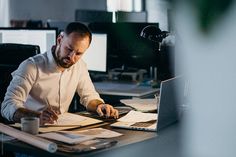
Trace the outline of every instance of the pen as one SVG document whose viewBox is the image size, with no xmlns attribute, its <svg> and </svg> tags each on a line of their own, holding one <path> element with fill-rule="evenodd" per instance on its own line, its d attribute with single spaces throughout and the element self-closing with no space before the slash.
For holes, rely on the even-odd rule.
<svg viewBox="0 0 236 157">
<path fill-rule="evenodd" d="M 55 113 L 53 114 L 56 114 L 52 108 L 52 107 L 49 102 L 47 98 L 46 97 L 47 104 L 51 111 Z M 55 120 L 57 124 L 58 124 L 57 120 Z"/>
</svg>

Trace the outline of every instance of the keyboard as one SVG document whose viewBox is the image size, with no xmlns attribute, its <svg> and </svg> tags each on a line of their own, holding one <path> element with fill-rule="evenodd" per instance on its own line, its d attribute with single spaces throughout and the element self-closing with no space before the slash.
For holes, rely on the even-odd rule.
<svg viewBox="0 0 236 157">
<path fill-rule="evenodd" d="M 131 126 L 138 127 L 148 127 L 154 124 L 155 122 L 156 124 L 156 120 L 150 120 L 152 121 L 144 122 L 136 122 L 136 123 L 131 125 Z"/>
</svg>

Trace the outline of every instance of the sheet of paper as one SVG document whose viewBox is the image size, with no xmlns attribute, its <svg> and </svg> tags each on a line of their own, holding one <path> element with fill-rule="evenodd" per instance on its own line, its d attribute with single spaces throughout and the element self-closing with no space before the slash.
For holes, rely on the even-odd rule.
<svg viewBox="0 0 236 157">
<path fill-rule="evenodd" d="M 63 132 L 67 132 L 78 135 L 88 136 L 96 138 L 112 138 L 117 137 L 122 135 L 122 134 L 117 132 L 106 129 L 100 128 L 94 128 L 90 129 L 77 131 L 61 131 Z"/>
<path fill-rule="evenodd" d="M 144 113 L 137 111 L 133 111 L 133 110 L 131 111 L 127 114 L 119 119 L 118 120 L 118 121 L 127 122 L 145 122 L 153 120 L 157 120 L 157 114 L 155 113 Z"/>
<path fill-rule="evenodd" d="M 63 126 L 69 126 L 76 125 L 80 125 L 80 122 L 86 120 L 87 118 L 83 116 L 79 115 L 66 112 L 67 113 L 64 113 L 58 116 L 58 118 L 57 122 L 56 122 L 53 124 L 46 124 L 46 126 L 53 125 L 58 126 L 56 125 Z"/>
<path fill-rule="evenodd" d="M 39 127 L 39 132 L 44 133 L 48 132 L 57 131 L 71 129 L 81 127 L 79 125 L 69 126 L 65 127 L 67 126 L 61 127 L 63 126 L 58 127 L 60 126 L 55 126 L 51 125 L 49 126 L 45 127 L 47 126 L 42 127 L 44 126 Z M 14 124 L 9 125 L 16 128 L 21 128 L 21 124 L 20 123 L 16 123 Z"/>
<path fill-rule="evenodd" d="M 136 98 L 132 99 L 121 99 L 120 101 L 124 104 L 133 108 L 136 110 L 144 112 L 147 112 L 157 110 L 157 106 L 159 99 L 157 98 L 149 99 L 145 99 Z"/>
<path fill-rule="evenodd" d="M 64 130 L 69 129 L 76 128 L 89 125 L 96 124 L 102 122 L 102 121 L 93 118 L 82 116 L 77 114 L 69 113 L 65 113 L 61 115 L 59 115 L 59 119 L 53 124 L 48 124 L 43 127 L 41 127 L 39 128 L 39 132 L 48 132 Z"/>
<path fill-rule="evenodd" d="M 68 132 L 49 132 L 51 133 L 47 133 L 36 135 L 42 137 L 49 139 L 52 139 L 58 141 L 70 144 L 78 144 L 78 143 L 92 139 L 94 138 L 90 136 L 84 136 L 80 135 L 72 134 Z"/>
<path fill-rule="evenodd" d="M 64 127 L 60 126 L 62 127 L 55 126 L 57 127 L 50 126 L 48 127 L 40 127 L 39 130 L 40 133 L 44 133 L 58 131 L 70 129 L 77 128 L 81 126 L 76 126 Z"/>
</svg>

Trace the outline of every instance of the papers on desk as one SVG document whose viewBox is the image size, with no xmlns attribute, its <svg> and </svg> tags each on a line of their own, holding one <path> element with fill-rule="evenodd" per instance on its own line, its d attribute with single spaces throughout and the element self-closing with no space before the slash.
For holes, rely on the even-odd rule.
<svg viewBox="0 0 236 157">
<path fill-rule="evenodd" d="M 96 138 L 111 138 L 120 136 L 123 135 L 117 132 L 101 128 L 94 128 L 92 129 L 83 130 L 77 131 L 66 131 L 52 132 L 48 133 L 40 134 L 38 136 L 46 138 L 55 140 L 66 143 L 71 144 L 76 144 L 89 140 Z"/>
<path fill-rule="evenodd" d="M 103 123 L 101 122 L 103 121 L 92 118 L 83 116 L 76 114 L 69 113 L 65 113 L 60 115 L 58 121 L 53 124 L 47 124 L 39 128 L 39 132 L 44 133 L 48 132 L 64 130 L 76 128 L 84 126 L 86 126 L 94 124 Z M 18 123 L 12 125 L 11 126 L 19 128 L 22 126 Z"/>
<path fill-rule="evenodd" d="M 136 111 L 130 111 L 127 115 L 117 120 L 119 121 L 112 124 L 110 125 L 113 127 L 123 128 L 128 129 L 136 130 L 149 131 L 156 131 L 157 125 L 157 114 L 155 113 L 144 113 Z"/>
<path fill-rule="evenodd" d="M 144 112 L 148 112 L 152 111 L 157 110 L 157 105 L 159 101 L 159 98 L 147 99 L 134 98 L 132 99 L 121 99 L 120 101 L 124 104 L 133 108 L 138 111 Z"/>
<path fill-rule="evenodd" d="M 77 114 L 69 113 L 65 113 L 61 115 L 59 115 L 58 121 L 51 125 L 52 124 L 48 124 L 43 127 L 41 127 L 39 128 L 39 132 L 48 132 L 64 130 L 69 129 L 81 127 L 90 125 L 95 124 L 102 123 L 102 121 L 97 119 L 92 118 L 83 116 Z"/>
<path fill-rule="evenodd" d="M 72 126 L 73 125 L 67 126 L 60 126 L 56 125 L 58 126 L 49 125 L 47 126 L 40 126 L 39 128 L 39 132 L 42 133 L 57 131 L 71 129 L 81 127 L 77 125 L 75 126 L 76 125 Z M 17 123 L 9 125 L 16 128 L 20 128 L 21 126 L 21 124 L 20 123 Z"/>
<path fill-rule="evenodd" d="M 116 140 L 104 139 L 90 139 L 92 140 L 87 140 L 78 144 L 71 145 L 65 144 L 58 144 L 58 150 L 63 152 L 70 153 L 75 153 L 88 152 L 101 149 L 108 148 L 115 145 L 117 142 Z"/>
<path fill-rule="evenodd" d="M 126 115 L 118 119 L 118 121 L 125 122 L 145 122 L 153 120 L 157 120 L 157 114 L 155 113 L 144 113 L 136 111 L 132 111 L 134 110 L 131 111 Z"/>
<path fill-rule="evenodd" d="M 62 131 L 62 132 L 75 134 L 77 135 L 86 136 L 90 136 L 96 138 L 112 138 L 117 137 L 122 135 L 122 134 L 117 132 L 102 128 L 94 128 L 90 129 L 77 131 Z"/>
<path fill-rule="evenodd" d="M 85 120 L 88 118 L 86 117 L 75 114 L 70 113 L 66 112 L 68 113 L 64 113 L 58 116 L 58 118 L 57 122 L 56 122 L 53 124 L 45 124 L 45 126 L 60 126 L 65 127 L 70 126 L 68 127 L 73 126 L 80 126 L 80 122 Z"/>
<path fill-rule="evenodd" d="M 87 136 L 83 136 L 69 133 L 59 132 L 52 132 L 48 133 L 40 134 L 37 136 L 43 137 L 45 138 L 54 140 L 62 142 L 69 144 L 77 144 L 81 142 L 93 139 L 95 137 Z"/>
</svg>

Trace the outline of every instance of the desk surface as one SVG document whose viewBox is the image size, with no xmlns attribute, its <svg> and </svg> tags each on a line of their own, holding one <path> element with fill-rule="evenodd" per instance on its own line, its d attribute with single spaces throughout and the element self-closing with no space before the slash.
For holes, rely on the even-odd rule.
<svg viewBox="0 0 236 157">
<path fill-rule="evenodd" d="M 121 147 L 116 148 L 107 150 L 108 151 L 103 151 L 85 155 L 85 157 L 182 157 L 181 153 L 180 136 L 180 132 L 179 124 L 175 124 L 170 126 L 169 127 L 162 130 L 154 137 L 143 141 Z"/>
<path fill-rule="evenodd" d="M 173 125 L 160 131 L 157 135 L 155 132 L 149 132 L 137 131 L 121 129 L 116 129 L 112 128 L 112 130 L 119 132 L 125 135 L 117 138 L 118 142 L 116 146 L 109 148 L 87 153 L 79 154 L 64 153 L 60 152 L 52 153 L 47 152 L 19 141 L 9 142 L 5 142 L 2 147 L 4 150 L 14 152 L 19 152 L 32 155 L 33 156 L 39 156 L 50 157 L 54 156 L 61 157 L 77 157 L 81 156 L 86 157 L 115 157 L 124 157 L 128 156 L 143 157 L 156 156 L 168 157 L 169 156 L 176 156 L 176 157 L 180 156 L 179 147 L 179 141 L 178 137 L 179 133 L 179 128 L 177 123 Z M 109 127 L 108 125 L 105 125 L 104 128 Z"/>
<path fill-rule="evenodd" d="M 150 87 L 152 86 L 140 86 L 136 83 L 127 83 L 109 82 L 95 82 L 94 85 L 99 94 L 107 95 L 124 96 L 138 97 L 142 97 L 153 94 L 152 95 L 156 94 L 159 90 L 160 89 L 155 88 Z"/>
</svg>

